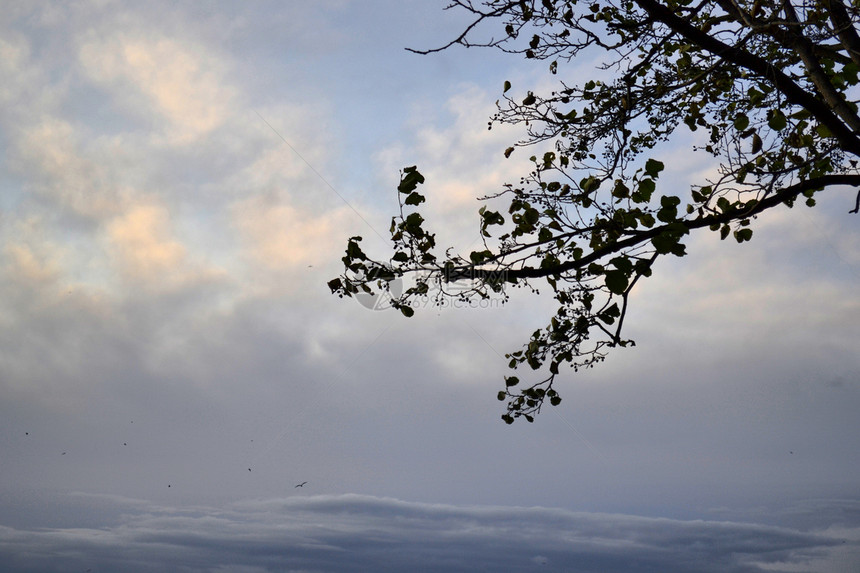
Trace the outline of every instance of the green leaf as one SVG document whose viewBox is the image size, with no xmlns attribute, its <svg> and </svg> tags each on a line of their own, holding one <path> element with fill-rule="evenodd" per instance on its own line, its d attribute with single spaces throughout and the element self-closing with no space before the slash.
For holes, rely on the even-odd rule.
<svg viewBox="0 0 860 573">
<path fill-rule="evenodd" d="M 651 179 L 644 179 L 639 182 L 638 191 L 642 199 L 641 203 L 642 202 L 646 202 L 650 200 L 652 194 L 656 188 L 656 183 Z"/>
<path fill-rule="evenodd" d="M 605 323 L 610 325 L 614 323 L 616 318 L 620 317 L 620 311 L 618 307 L 617 303 L 613 303 L 613 305 L 608 308 L 598 315 L 598 319 Z"/>
<path fill-rule="evenodd" d="M 346 251 L 347 257 L 350 259 L 367 260 L 367 256 L 361 249 L 357 241 L 361 241 L 361 237 L 353 237 L 348 243 Z"/>
<path fill-rule="evenodd" d="M 657 178 L 659 174 L 664 168 L 664 163 L 653 159 L 647 159 L 645 167 L 645 172 L 649 177 L 653 178 Z"/>
<path fill-rule="evenodd" d="M 629 258 L 625 256 L 619 256 L 614 258 L 610 262 L 610 264 L 614 265 L 617 269 L 627 274 L 633 271 L 633 264 Z"/>
<path fill-rule="evenodd" d="M 667 233 L 663 233 L 652 238 L 651 241 L 655 249 L 658 254 L 667 254 L 673 252 L 673 250 L 678 243 L 678 239 Z"/>
<path fill-rule="evenodd" d="M 780 131 L 786 128 L 787 124 L 787 118 L 781 111 L 777 109 L 778 110 L 772 110 L 769 117 L 768 122 L 769 127 L 777 131 Z"/>
<path fill-rule="evenodd" d="M 418 213 L 412 213 L 407 216 L 404 222 L 405 226 L 411 230 L 413 230 L 420 227 L 424 220 L 422 216 Z"/>
<path fill-rule="evenodd" d="M 642 213 L 639 218 L 640 222 L 647 228 L 653 227 L 656 221 L 654 217 L 649 213 Z"/>
<path fill-rule="evenodd" d="M 425 197 L 417 192 L 411 192 L 407 197 L 404 202 L 405 205 L 410 205 L 414 206 L 419 204 L 425 201 Z"/>
<path fill-rule="evenodd" d="M 414 314 L 414 310 L 411 306 L 405 305 L 400 305 L 399 308 L 400 312 L 406 317 L 412 317 Z"/>
<path fill-rule="evenodd" d="M 620 270 L 610 270 L 605 273 L 605 283 L 607 288 L 614 294 L 623 294 L 627 288 L 628 284 L 628 275 L 624 272 Z"/>
<path fill-rule="evenodd" d="M 504 224 L 505 220 L 503 216 L 499 212 L 493 211 L 487 211 L 486 207 L 482 207 L 479 212 L 483 220 L 484 227 L 491 225 L 500 225 Z"/>
<path fill-rule="evenodd" d="M 662 196 L 660 201 L 663 208 L 677 208 L 681 201 L 679 197 L 673 196 Z"/>
<path fill-rule="evenodd" d="M 479 264 L 484 261 L 492 257 L 492 252 L 488 250 L 481 251 L 474 251 L 470 253 L 470 259 L 473 264 Z"/>
<path fill-rule="evenodd" d="M 629 188 L 625 185 L 623 181 L 619 179 L 615 183 L 615 185 L 612 191 L 612 195 L 617 198 L 622 199 L 629 197 Z"/>
<path fill-rule="evenodd" d="M 762 138 L 756 132 L 753 136 L 752 149 L 752 153 L 755 154 L 761 151 L 763 144 Z"/>
<path fill-rule="evenodd" d="M 504 83 L 503 89 L 503 93 L 505 93 L 511 89 L 511 82 L 506 80 Z"/>
<path fill-rule="evenodd" d="M 657 213 L 657 217 L 661 222 L 671 223 L 677 219 L 677 208 L 680 203 L 680 198 L 673 196 L 661 196 L 661 208 Z"/>
<path fill-rule="evenodd" d="M 860 68 L 854 62 L 850 62 L 843 67 L 842 74 L 847 82 L 851 85 L 858 83 L 858 72 L 860 72 Z"/>
<path fill-rule="evenodd" d="M 750 87 L 747 92 L 748 97 L 751 105 L 757 107 L 764 101 L 765 94 L 753 87 Z"/>
<path fill-rule="evenodd" d="M 742 131 L 746 129 L 749 125 L 750 120 L 748 116 L 744 114 L 740 114 L 734 118 L 734 126 L 738 131 Z"/>
<path fill-rule="evenodd" d="M 753 233 L 752 229 L 746 228 L 735 231 L 734 236 L 738 243 L 743 243 L 743 242 L 751 240 Z"/>
<path fill-rule="evenodd" d="M 597 190 L 600 186 L 600 180 L 593 176 L 586 177 L 581 180 L 580 185 L 584 193 L 590 193 Z"/>
<path fill-rule="evenodd" d="M 520 383 L 518 377 L 514 376 L 509 376 L 511 377 L 505 377 L 505 381 L 506 387 L 511 387 L 515 386 Z"/>
<path fill-rule="evenodd" d="M 408 194 L 415 190 L 418 184 L 424 183 L 425 179 L 421 173 L 417 171 L 416 166 L 404 168 L 400 184 L 399 184 L 398 189 L 400 193 Z"/>
</svg>

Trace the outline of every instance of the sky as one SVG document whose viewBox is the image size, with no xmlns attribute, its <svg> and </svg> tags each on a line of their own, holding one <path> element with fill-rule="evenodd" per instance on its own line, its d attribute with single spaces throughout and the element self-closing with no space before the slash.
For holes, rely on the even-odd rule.
<svg viewBox="0 0 860 573">
<path fill-rule="evenodd" d="M 517 290 L 509 301 L 454 308 L 420 308 L 411 319 L 332 296 L 325 283 L 339 274 L 347 238 L 361 234 L 365 251 L 384 258 L 400 168 L 416 164 L 425 176 L 426 217 L 439 243 L 467 253 L 477 240 L 479 198 L 527 173 L 526 153 L 502 154 L 523 132 L 486 126 L 506 79 L 517 93 L 553 86 L 544 65 L 489 51 L 454 49 L 424 57 L 404 50 L 441 46 L 461 31 L 467 20 L 434 1 L 79 2 L 7 2 L 0 14 L 0 529 L 0 570 L 11 572 L 185 572 L 626 571 L 827 572 L 860 570 L 860 306 L 860 233 L 849 188 L 822 194 L 817 208 L 780 209 L 757 219 L 753 242 L 739 246 L 708 232 L 688 238 L 689 257 L 661 261 L 634 294 L 626 325 L 637 346 L 616 351 L 594 371 L 562 373 L 560 406 L 545 410 L 534 423 L 503 424 L 504 404 L 496 400 L 509 353 L 549 320 L 552 300 Z M 665 150 L 664 184 L 684 190 L 715 171 L 708 158 L 691 152 L 692 136 L 681 133 Z M 571 81 L 589 77 L 589 61 L 560 68 Z"/>
</svg>

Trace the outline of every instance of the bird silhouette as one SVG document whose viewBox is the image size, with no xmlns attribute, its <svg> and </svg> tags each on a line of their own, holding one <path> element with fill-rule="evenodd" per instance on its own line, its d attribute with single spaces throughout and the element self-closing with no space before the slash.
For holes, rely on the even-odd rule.
<svg viewBox="0 0 860 573">
<path fill-rule="evenodd" d="M 301 483 L 296 485 L 295 488 L 303 487 L 306 483 L 308 483 L 309 482 L 305 481 Z"/>
</svg>

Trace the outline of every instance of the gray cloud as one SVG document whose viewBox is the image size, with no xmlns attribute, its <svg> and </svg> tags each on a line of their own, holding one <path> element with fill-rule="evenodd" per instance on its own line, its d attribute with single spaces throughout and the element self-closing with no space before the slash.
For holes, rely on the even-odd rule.
<svg viewBox="0 0 860 573">
<path fill-rule="evenodd" d="M 756 524 L 644 518 L 624 515 L 574 512 L 556 509 L 485 506 L 457 506 L 403 502 L 397 499 L 354 495 L 301 497 L 240 502 L 219 508 L 199 506 L 183 508 L 160 506 L 134 500 L 77 494 L 57 499 L 56 503 L 98 508 L 104 527 L 0 528 L 0 567 L 11 573 L 30 571 L 122 570 L 132 573 L 154 571 L 368 571 L 379 572 L 434 571 L 565 571 L 614 573 L 635 570 L 647 571 L 752 573 L 758 571 L 797 570 L 845 545 L 843 537 Z"/>
</svg>

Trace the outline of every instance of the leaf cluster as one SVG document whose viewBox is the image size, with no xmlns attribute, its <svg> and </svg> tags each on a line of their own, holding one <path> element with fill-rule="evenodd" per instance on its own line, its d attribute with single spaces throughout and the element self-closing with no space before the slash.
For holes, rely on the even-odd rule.
<svg viewBox="0 0 860 573">
<path fill-rule="evenodd" d="M 545 328 L 534 331 L 522 348 L 507 355 L 511 369 L 525 367 L 539 373 L 536 382 L 525 383 L 510 375 L 497 397 L 508 404 L 503 419 L 509 423 L 521 416 L 531 422 L 547 400 L 554 405 L 562 400 L 554 385 L 562 365 L 587 369 L 604 360 L 610 348 L 634 344 L 621 335 L 630 299 L 637 281 L 650 275 L 659 256 L 686 256 L 685 237 L 705 227 L 739 243 L 751 241 L 753 220 L 763 212 L 782 205 L 791 207 L 799 200 L 813 207 L 816 194 L 839 185 L 860 188 L 860 120 L 857 101 L 860 70 L 860 10 L 839 0 L 520 0 L 457 0 L 448 7 L 466 10 L 475 20 L 449 45 L 492 47 L 542 63 L 559 79 L 556 88 L 546 94 L 504 83 L 492 123 L 524 126 L 525 138 L 504 149 L 504 157 L 530 149 L 531 171 L 486 199 L 507 199 L 507 210 L 479 210 L 482 248 L 463 256 L 447 253 L 439 260 L 432 252 L 436 237 L 425 231 L 418 209 L 426 199 L 415 190 L 424 180 L 415 167 L 403 170 L 399 191 L 401 211 L 391 224 L 394 254 L 387 263 L 371 262 L 351 238 L 343 261 L 349 274 L 328 284 L 337 295 L 351 295 L 377 281 L 416 272 L 421 278 L 397 303 L 403 305 L 435 284 L 442 293 L 446 284 L 467 279 L 475 285 L 457 296 L 488 296 L 510 286 L 526 286 L 537 292 L 536 284 L 546 282 L 559 307 Z M 712 157 L 715 175 L 683 190 L 665 184 L 666 144 L 679 129 L 694 133 L 697 143 L 692 150 Z M 593 78 L 569 77 L 565 70 L 573 59 L 589 57 L 597 62 Z"/>
</svg>

